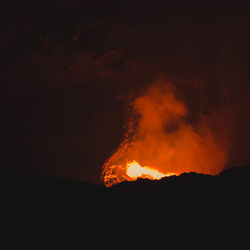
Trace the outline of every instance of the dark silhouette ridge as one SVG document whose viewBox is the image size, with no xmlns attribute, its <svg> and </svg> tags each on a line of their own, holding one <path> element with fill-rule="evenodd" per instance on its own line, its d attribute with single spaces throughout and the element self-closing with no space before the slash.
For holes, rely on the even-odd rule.
<svg viewBox="0 0 250 250">
<path fill-rule="evenodd" d="M 82 233 L 82 229 L 92 235 L 105 235 L 113 238 L 117 234 L 121 236 L 120 230 L 124 230 L 132 236 L 145 231 L 163 230 L 162 233 L 172 233 L 182 231 L 181 235 L 192 234 L 190 229 L 195 228 L 199 234 L 204 235 L 202 230 L 211 228 L 213 233 L 229 232 L 245 228 L 249 214 L 249 189 L 250 166 L 238 167 L 223 171 L 220 175 L 214 176 L 192 173 L 185 173 L 179 176 L 173 176 L 154 181 L 142 178 L 132 182 L 124 182 L 108 188 L 104 186 L 85 182 L 60 179 L 53 177 L 24 174 L 16 171 L 2 170 L 1 179 L 1 203 L 2 225 L 12 233 L 14 229 L 18 228 L 18 234 L 28 227 L 32 234 L 36 235 L 37 229 L 43 234 L 49 232 L 60 236 L 77 231 Z M 80 237 L 86 237 L 85 233 Z"/>
<path fill-rule="evenodd" d="M 137 181 L 121 183 L 112 187 L 110 191 L 112 192 L 125 204 L 130 202 L 143 207 L 156 206 L 160 209 L 184 210 L 191 209 L 189 210 L 200 208 L 205 210 L 210 209 L 218 210 L 221 209 L 226 211 L 237 208 L 242 208 L 242 211 L 248 207 L 248 199 L 250 187 L 249 181 L 250 173 L 250 165 L 243 167 L 235 167 L 231 169 L 223 171 L 221 174 L 215 176 L 193 173 L 184 173 L 179 176 L 166 177 L 155 181 L 144 179 L 138 179 Z"/>
<path fill-rule="evenodd" d="M 209 203 L 238 202 L 242 203 L 247 202 L 247 198 L 249 194 L 249 189 L 250 165 L 242 167 L 235 167 L 224 171 L 220 174 L 215 176 L 195 173 L 184 173 L 179 176 L 166 177 L 159 180 L 138 179 L 130 182 L 127 181 L 114 185 L 110 188 L 100 185 L 79 181 L 73 181 L 54 177 L 24 174 L 18 171 L 7 169 L 2 169 L 1 182 L 3 196 L 6 201 L 12 201 L 9 203 L 18 204 L 25 207 L 31 204 L 41 205 L 50 208 L 61 205 L 73 207 L 78 205 L 78 208 L 95 208 L 98 206 L 99 211 L 103 208 L 113 208 L 114 204 L 133 204 L 133 206 L 142 204 L 168 206 L 175 206 L 176 202 L 180 203 L 189 201 L 192 204 L 202 202 Z"/>
</svg>

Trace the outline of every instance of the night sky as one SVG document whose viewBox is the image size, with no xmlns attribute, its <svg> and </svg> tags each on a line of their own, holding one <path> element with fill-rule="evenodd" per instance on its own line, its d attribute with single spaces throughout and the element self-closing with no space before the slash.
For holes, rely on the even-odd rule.
<svg viewBox="0 0 250 250">
<path fill-rule="evenodd" d="M 127 119 L 126 104 L 130 97 L 140 95 L 159 73 L 173 83 L 190 110 L 188 120 L 190 124 L 194 123 L 201 114 L 213 117 L 208 121 L 218 141 L 222 141 L 228 147 L 228 157 L 225 168 L 250 163 L 250 78 L 249 73 L 250 61 L 250 4 L 242 1 L 153 1 L 136 1 L 94 0 L 90 1 L 70 0 L 37 0 L 9 1 L 1 1 L 0 16 L 0 33 L 1 127 L 1 143 L 0 152 L 1 166 L 8 169 L 15 169 L 28 173 L 40 174 L 99 183 L 103 164 L 116 150 L 124 136 L 124 125 Z M 223 117 L 219 123 L 213 118 L 215 113 Z"/>
</svg>

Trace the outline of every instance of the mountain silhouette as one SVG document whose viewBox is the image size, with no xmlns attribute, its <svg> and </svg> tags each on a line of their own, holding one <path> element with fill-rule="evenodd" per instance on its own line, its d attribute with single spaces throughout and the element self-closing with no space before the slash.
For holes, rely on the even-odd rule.
<svg viewBox="0 0 250 250">
<path fill-rule="evenodd" d="M 193 173 L 184 173 L 179 176 L 166 177 L 159 180 L 138 179 L 130 182 L 123 182 L 108 188 L 103 185 L 98 185 L 81 181 L 74 181 L 47 176 L 29 175 L 16 171 L 2 169 L 1 180 L 1 206 L 3 222 L 6 226 L 17 225 L 29 225 L 30 229 L 39 227 L 58 232 L 64 228 L 76 228 L 76 224 L 81 228 L 88 230 L 94 227 L 109 232 L 108 228 L 114 231 L 119 228 L 124 230 L 128 227 L 132 230 L 137 231 L 134 226 L 138 227 L 138 230 L 143 230 L 153 223 L 169 225 L 164 229 L 170 231 L 175 227 L 179 230 L 179 223 L 186 226 L 196 224 L 196 228 L 208 224 L 213 227 L 223 221 L 222 227 L 228 229 L 224 221 L 228 223 L 245 223 L 249 215 L 249 190 L 250 165 L 242 167 L 236 167 L 224 171 L 220 174 L 215 176 Z M 222 230 L 215 227 L 213 230 Z M 51 224 L 53 225 L 53 229 L 49 228 Z M 238 224 L 237 228 L 243 226 Z"/>
</svg>

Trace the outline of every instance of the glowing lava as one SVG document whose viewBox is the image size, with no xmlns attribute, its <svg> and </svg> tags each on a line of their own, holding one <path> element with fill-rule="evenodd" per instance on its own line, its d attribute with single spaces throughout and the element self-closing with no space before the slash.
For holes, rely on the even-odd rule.
<svg viewBox="0 0 250 250">
<path fill-rule="evenodd" d="M 102 177 L 103 183 L 108 187 L 124 181 L 132 181 L 138 178 L 159 179 L 166 176 L 175 175 L 187 172 L 193 172 L 207 174 L 218 174 L 224 167 L 227 161 L 230 130 L 227 132 L 226 126 L 227 116 L 223 119 L 223 114 L 210 112 L 209 114 L 198 113 L 194 116 L 185 100 L 175 87 L 175 84 L 167 81 L 163 77 L 159 77 L 152 82 L 146 89 L 133 98 L 133 100 L 128 100 L 128 119 L 125 124 L 125 134 L 123 139 L 117 149 L 106 161 L 103 166 Z"/>
<path fill-rule="evenodd" d="M 160 179 L 167 176 L 175 175 L 177 174 L 173 173 L 164 174 L 155 169 L 145 166 L 146 167 L 142 167 L 138 162 L 134 161 L 132 162 L 127 164 L 127 170 L 126 172 L 129 177 L 133 179 L 137 179 L 138 177 L 142 178 L 155 179 Z"/>
</svg>

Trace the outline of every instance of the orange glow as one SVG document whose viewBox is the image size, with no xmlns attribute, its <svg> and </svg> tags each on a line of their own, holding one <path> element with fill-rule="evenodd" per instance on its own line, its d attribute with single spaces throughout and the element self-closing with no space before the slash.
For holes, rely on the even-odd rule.
<svg viewBox="0 0 250 250">
<path fill-rule="evenodd" d="M 126 172 L 129 177 L 133 179 L 137 179 L 138 177 L 142 178 L 155 179 L 160 179 L 164 177 L 177 174 L 173 173 L 164 174 L 155 169 L 145 166 L 146 167 L 142 167 L 138 162 L 134 161 L 132 162 L 127 164 L 127 170 Z"/>
<path fill-rule="evenodd" d="M 145 91 L 136 97 L 130 104 L 130 117 L 127 122 L 126 133 L 123 140 L 117 150 L 105 163 L 103 167 L 102 178 L 104 184 L 108 187 L 120 182 L 134 180 L 138 177 L 153 179 L 159 179 L 165 176 L 174 174 L 178 175 L 185 172 L 194 172 L 214 175 L 222 171 L 227 161 L 228 143 L 227 137 L 228 125 L 227 127 L 228 118 L 223 118 L 224 113 L 218 113 L 212 112 L 205 115 L 199 114 L 195 120 L 189 120 L 189 109 L 185 102 L 181 99 L 175 87 L 172 83 L 167 82 L 162 77 L 154 81 Z"/>
</svg>

